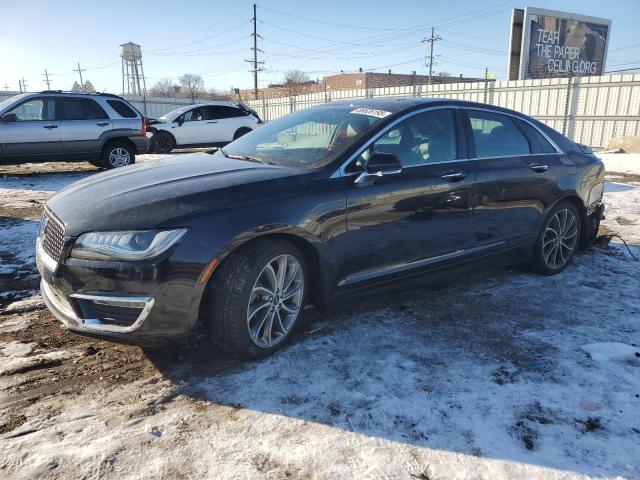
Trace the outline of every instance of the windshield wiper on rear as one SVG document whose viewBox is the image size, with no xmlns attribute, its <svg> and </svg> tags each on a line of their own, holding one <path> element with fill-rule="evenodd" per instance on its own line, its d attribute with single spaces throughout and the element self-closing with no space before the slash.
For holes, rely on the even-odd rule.
<svg viewBox="0 0 640 480">
<path fill-rule="evenodd" d="M 246 155 L 236 154 L 230 154 L 221 149 L 221 153 L 227 158 L 243 160 L 250 161 L 257 163 L 267 164 L 272 165 L 276 165 L 275 163 L 268 160 Z"/>
</svg>

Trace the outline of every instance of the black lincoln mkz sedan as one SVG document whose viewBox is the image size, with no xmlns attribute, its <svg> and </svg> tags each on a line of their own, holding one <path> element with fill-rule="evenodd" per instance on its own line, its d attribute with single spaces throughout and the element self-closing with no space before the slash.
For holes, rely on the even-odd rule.
<svg viewBox="0 0 640 480">
<path fill-rule="evenodd" d="M 453 100 L 405 98 L 333 102 L 293 113 L 262 126 L 214 154 L 185 155 L 101 173 L 66 187 L 47 202 L 37 246 L 37 262 L 42 278 L 41 291 L 49 309 L 71 330 L 135 342 L 183 337 L 203 325 L 217 345 L 253 358 L 267 355 L 287 342 L 307 302 L 323 310 L 338 297 L 400 280 L 437 278 L 487 261 L 492 264 L 528 263 L 541 274 L 556 274 L 565 268 L 579 248 L 586 247 L 596 234 L 602 213 L 604 165 L 588 150 L 532 118 L 498 107 Z"/>
</svg>

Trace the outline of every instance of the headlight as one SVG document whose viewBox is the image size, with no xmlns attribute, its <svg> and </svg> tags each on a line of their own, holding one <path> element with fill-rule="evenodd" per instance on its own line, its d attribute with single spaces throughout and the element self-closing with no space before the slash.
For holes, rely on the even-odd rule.
<svg viewBox="0 0 640 480">
<path fill-rule="evenodd" d="M 130 261 L 143 260 L 159 256 L 180 240 L 186 232 L 186 229 L 170 230 L 125 231 L 117 232 L 91 232 L 83 234 L 76 240 L 70 256 L 78 259 L 97 260 L 109 260 Z"/>
</svg>

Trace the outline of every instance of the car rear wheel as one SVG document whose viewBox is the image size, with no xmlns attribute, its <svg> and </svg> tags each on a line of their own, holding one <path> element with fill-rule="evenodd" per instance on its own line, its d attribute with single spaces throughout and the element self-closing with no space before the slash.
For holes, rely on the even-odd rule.
<svg viewBox="0 0 640 480">
<path fill-rule="evenodd" d="M 282 347 L 290 337 L 303 311 L 307 282 L 305 258 L 298 248 L 288 242 L 277 240 L 268 240 L 255 243 L 228 258 L 216 273 L 212 283 L 207 308 L 210 335 L 213 341 L 225 350 L 251 358 L 260 358 L 270 354 Z"/>
<path fill-rule="evenodd" d="M 170 134 L 166 132 L 161 131 L 154 134 L 152 138 L 152 145 L 151 150 L 155 153 L 169 153 L 175 148 L 176 144 L 174 137 Z"/>
<path fill-rule="evenodd" d="M 104 168 L 111 169 L 126 166 L 135 163 L 135 153 L 133 149 L 128 143 L 117 141 L 107 145 L 103 152 L 102 159 L 102 165 Z"/>
<path fill-rule="evenodd" d="M 571 202 L 560 202 L 548 215 L 544 223 L 536 243 L 532 260 L 535 269 L 540 273 L 546 275 L 552 275 L 561 272 L 572 260 L 580 244 L 581 226 L 581 217 L 576 207 Z"/>
</svg>

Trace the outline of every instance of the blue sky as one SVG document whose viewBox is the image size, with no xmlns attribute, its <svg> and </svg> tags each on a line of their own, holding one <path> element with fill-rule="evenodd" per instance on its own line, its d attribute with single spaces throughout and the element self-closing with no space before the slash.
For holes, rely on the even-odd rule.
<svg viewBox="0 0 640 480">
<path fill-rule="evenodd" d="M 436 43 L 434 53 L 440 56 L 435 70 L 470 76 L 483 76 L 485 65 L 500 78 L 506 75 L 510 9 L 528 6 L 567 11 L 612 19 L 608 61 L 608 70 L 640 66 L 640 42 L 636 34 L 640 20 L 639 0 L 542 0 L 529 3 L 496 0 L 474 1 L 463 0 L 433 1 L 422 0 L 364 1 L 327 0 L 308 2 L 287 0 L 258 2 L 258 32 L 263 38 L 258 42 L 265 70 L 260 75 L 260 86 L 279 81 L 287 69 L 307 71 L 311 79 L 333 72 L 352 71 L 359 68 L 426 73 L 427 45 L 421 42 L 433 25 L 443 40 Z M 178 77 L 186 72 L 202 74 L 208 87 L 227 91 L 230 87 L 251 88 L 253 79 L 244 58 L 251 58 L 252 0 L 212 1 L 161 0 L 145 1 L 30 1 L 0 0 L 0 89 L 18 90 L 18 78 L 24 77 L 30 90 L 45 89 L 42 74 L 47 69 L 51 74 L 52 88 L 69 89 L 78 76 L 73 70 L 78 60 L 87 71 L 82 74 L 99 90 L 119 93 L 121 89 L 121 68 L 118 55 L 120 44 L 131 41 L 141 44 L 148 87 L 162 77 Z"/>
</svg>

